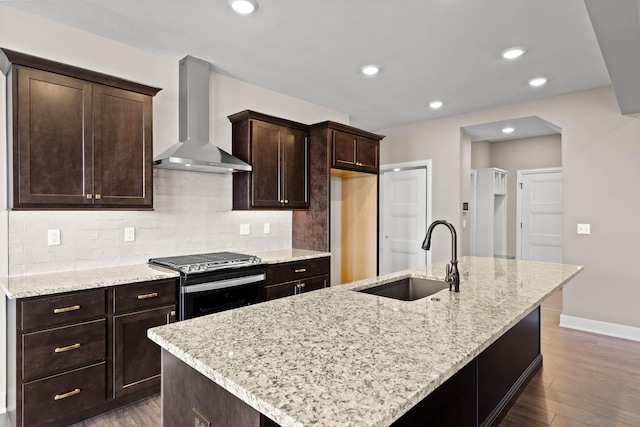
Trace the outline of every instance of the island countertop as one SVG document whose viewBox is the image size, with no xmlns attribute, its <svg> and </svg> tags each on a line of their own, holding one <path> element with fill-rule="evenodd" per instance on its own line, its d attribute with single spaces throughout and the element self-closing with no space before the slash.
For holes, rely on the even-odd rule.
<svg viewBox="0 0 640 427">
<path fill-rule="evenodd" d="M 391 299 L 353 291 L 390 282 L 403 277 L 444 278 L 445 262 L 281 299 L 150 329 L 147 335 L 167 351 L 257 410 L 283 426 L 387 426 L 418 403 L 490 345 L 582 270 L 582 266 L 487 258 L 465 257 L 460 260 L 461 291 L 456 293 L 443 290 L 429 297 L 410 302 Z"/>
</svg>

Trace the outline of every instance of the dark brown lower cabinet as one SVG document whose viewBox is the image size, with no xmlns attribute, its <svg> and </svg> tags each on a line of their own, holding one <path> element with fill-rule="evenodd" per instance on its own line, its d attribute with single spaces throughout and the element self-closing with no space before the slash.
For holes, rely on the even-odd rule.
<svg viewBox="0 0 640 427">
<path fill-rule="evenodd" d="M 293 295 L 296 295 L 300 293 L 321 289 L 327 287 L 329 282 L 329 275 L 323 275 L 300 280 L 296 280 L 275 285 L 265 286 L 265 299 L 270 300 Z"/>
<path fill-rule="evenodd" d="M 265 300 L 270 300 L 302 293 L 323 288 L 330 286 L 329 278 L 330 262 L 330 257 L 323 257 L 319 258 L 268 265 L 266 270 L 265 289 Z"/>
<path fill-rule="evenodd" d="M 7 411 L 11 425 L 15 427 L 34 426 L 66 426 L 160 392 L 161 349 L 147 337 L 147 329 L 174 321 L 177 284 L 174 278 L 99 289 L 7 301 Z"/>
<path fill-rule="evenodd" d="M 160 385 L 161 361 L 161 355 L 157 345 L 147 338 L 147 330 L 153 327 L 164 325 L 170 323 L 175 315 L 175 305 L 171 305 L 149 310 L 139 311 L 113 317 L 114 349 L 113 361 L 114 369 L 114 377 L 113 394 L 115 398 L 146 388 Z"/>
<path fill-rule="evenodd" d="M 430 426 L 435 427 L 480 427 L 498 426 L 530 379 L 542 367 L 542 357 L 540 353 L 540 308 L 538 307 L 444 383 L 395 422 L 392 427 Z M 207 420 L 218 427 L 231 426 L 279 427 L 276 423 L 260 413 L 163 349 L 162 394 L 163 421 L 167 426 L 196 425 L 194 417 L 206 425 Z"/>
</svg>

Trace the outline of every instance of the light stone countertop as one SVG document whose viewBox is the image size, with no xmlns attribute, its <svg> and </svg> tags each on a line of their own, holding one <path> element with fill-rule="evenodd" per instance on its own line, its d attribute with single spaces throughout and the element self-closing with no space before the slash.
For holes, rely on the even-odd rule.
<svg viewBox="0 0 640 427">
<path fill-rule="evenodd" d="M 443 290 L 430 297 L 410 302 L 391 299 L 352 291 L 389 282 L 403 277 L 444 278 L 445 262 L 302 294 L 150 329 L 147 335 L 166 350 L 248 404 L 284 427 L 315 426 L 388 426 L 458 371 L 582 270 L 580 266 L 464 256 L 460 261 L 461 291 L 456 293 Z"/>
<path fill-rule="evenodd" d="M 0 286 L 8 298 L 17 299 L 99 288 L 154 280 L 180 277 L 178 272 L 160 267 L 147 264 L 132 265 L 91 269 L 18 276 L 4 277 L 0 278 Z M 264 264 L 269 264 L 287 262 L 330 256 L 331 253 L 297 249 L 279 250 L 250 253 L 260 257 Z"/>
<path fill-rule="evenodd" d="M 146 264 L 137 264 L 127 266 L 109 267 L 32 275 L 14 276 L 0 278 L 0 283 L 4 289 L 5 295 L 11 299 L 16 299 L 55 294 L 74 291 L 78 291 L 153 280 L 175 278 L 180 277 L 178 272 L 159 267 Z"/>
</svg>

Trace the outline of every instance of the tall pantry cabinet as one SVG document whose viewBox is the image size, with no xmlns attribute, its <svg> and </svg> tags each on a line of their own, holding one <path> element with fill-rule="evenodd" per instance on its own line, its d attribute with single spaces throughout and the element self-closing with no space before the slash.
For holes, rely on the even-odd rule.
<svg viewBox="0 0 640 427">
<path fill-rule="evenodd" d="M 311 160 L 310 177 L 310 208 L 306 211 L 294 211 L 292 220 L 293 228 L 292 235 L 294 248 L 331 251 L 332 285 L 363 279 L 377 275 L 378 225 L 378 200 L 379 142 L 385 137 L 346 125 L 330 121 L 310 125 L 310 156 Z M 341 193 L 336 201 L 336 189 Z"/>
</svg>

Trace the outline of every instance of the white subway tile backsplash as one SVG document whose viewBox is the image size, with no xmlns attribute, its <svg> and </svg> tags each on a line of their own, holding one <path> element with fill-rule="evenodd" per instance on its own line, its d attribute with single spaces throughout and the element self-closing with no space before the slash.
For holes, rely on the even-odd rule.
<svg viewBox="0 0 640 427">
<path fill-rule="evenodd" d="M 232 176 L 192 172 L 157 170 L 154 174 L 154 211 L 9 211 L 9 276 L 133 264 L 147 262 L 150 257 L 181 255 L 198 252 L 219 251 L 255 252 L 269 250 L 287 249 L 291 247 L 291 213 L 272 211 L 249 212 L 245 211 L 232 211 Z M 60 229 L 62 245 L 48 247 L 46 229 Z M 124 227 L 135 227 L 136 241 L 124 242 Z M 251 235 L 239 235 L 239 224 L 250 223 Z M 264 222 L 271 223 L 271 233 L 266 235 L 262 231 Z"/>
</svg>

